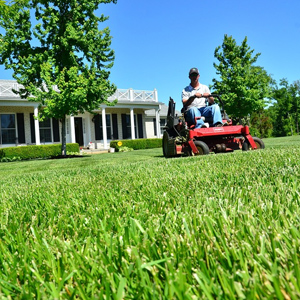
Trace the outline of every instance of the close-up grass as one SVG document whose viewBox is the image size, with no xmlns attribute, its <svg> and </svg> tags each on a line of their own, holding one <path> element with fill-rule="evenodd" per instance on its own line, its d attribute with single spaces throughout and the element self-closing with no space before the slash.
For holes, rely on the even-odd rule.
<svg viewBox="0 0 300 300">
<path fill-rule="evenodd" d="M 289 137 L 264 139 L 266 148 L 262 150 L 191 157 L 163 158 L 162 149 L 137 150 L 130 152 L 87 155 L 81 158 L 22 161 L 20 162 L 0 163 L 0 299 L 300 299 L 300 183 L 300 136 Z"/>
</svg>

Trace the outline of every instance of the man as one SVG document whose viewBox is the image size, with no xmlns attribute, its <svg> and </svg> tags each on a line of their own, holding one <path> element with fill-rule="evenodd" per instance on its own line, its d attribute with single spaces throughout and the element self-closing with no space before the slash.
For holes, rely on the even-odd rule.
<svg viewBox="0 0 300 300">
<path fill-rule="evenodd" d="M 189 126 L 195 125 L 195 128 L 206 128 L 203 120 L 201 116 L 213 118 L 213 126 L 221 127 L 223 124 L 220 109 L 218 105 L 214 103 L 214 97 L 207 97 L 211 94 L 209 88 L 205 85 L 199 83 L 200 74 L 197 68 L 193 68 L 189 70 L 190 85 L 185 88 L 182 92 L 182 99 L 183 105 L 186 110 L 185 117 L 187 122 Z M 213 105 L 210 106 L 206 106 L 206 98 L 208 98 L 209 103 Z"/>
</svg>

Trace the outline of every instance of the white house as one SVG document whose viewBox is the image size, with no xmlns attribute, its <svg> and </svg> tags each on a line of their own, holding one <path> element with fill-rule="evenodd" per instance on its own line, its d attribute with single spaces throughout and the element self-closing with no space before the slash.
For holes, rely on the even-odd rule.
<svg viewBox="0 0 300 300">
<path fill-rule="evenodd" d="M 165 105 L 159 102 L 156 88 L 152 91 L 142 91 L 130 89 L 125 90 L 119 89 L 108 100 L 118 99 L 118 103 L 114 106 L 99 105 L 101 106 L 92 113 L 86 112 L 85 113 L 67 117 L 67 143 L 71 143 L 75 142 L 82 146 L 87 146 L 91 141 L 96 149 L 105 149 L 109 148 L 109 141 L 117 139 L 131 139 L 157 137 L 161 137 L 160 113 L 161 107 Z M 34 144 L 61 143 L 61 125 L 60 121 L 53 118 L 43 121 L 39 121 L 33 117 L 38 115 L 38 104 L 21 98 L 12 91 L 20 88 L 16 81 L 12 80 L 0 80 L 0 148 L 3 147 Z M 154 114 L 155 122 L 153 126 L 153 115 L 152 117 L 152 128 L 148 127 L 147 121 L 149 118 L 147 110 Z"/>
</svg>

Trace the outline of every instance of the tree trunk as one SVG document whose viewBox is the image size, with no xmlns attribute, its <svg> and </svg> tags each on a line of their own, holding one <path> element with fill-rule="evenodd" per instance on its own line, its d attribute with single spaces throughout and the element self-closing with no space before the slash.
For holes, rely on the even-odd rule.
<svg viewBox="0 0 300 300">
<path fill-rule="evenodd" d="M 61 121 L 62 121 L 62 137 L 61 154 L 64 156 L 66 156 L 66 117 L 64 114 L 64 116 Z"/>
</svg>

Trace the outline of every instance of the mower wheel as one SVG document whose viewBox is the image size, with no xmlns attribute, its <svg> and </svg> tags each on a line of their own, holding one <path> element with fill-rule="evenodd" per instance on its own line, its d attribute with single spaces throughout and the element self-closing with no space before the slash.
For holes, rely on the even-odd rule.
<svg viewBox="0 0 300 300">
<path fill-rule="evenodd" d="M 163 135 L 162 143 L 163 153 L 164 157 L 168 158 L 176 155 L 176 148 L 175 139 L 170 137 L 169 133 L 166 130 Z"/>
<path fill-rule="evenodd" d="M 259 149 L 264 149 L 265 147 L 264 143 L 260 138 L 256 137 L 252 137 L 252 138 L 255 143 L 257 147 L 257 151 Z M 242 150 L 244 151 L 253 150 L 251 145 L 250 144 L 248 140 L 246 140 L 242 145 Z"/>
<path fill-rule="evenodd" d="M 205 155 L 209 154 L 209 148 L 205 142 L 199 141 L 195 141 L 194 143 L 197 148 L 197 150 L 200 152 L 196 154 L 194 155 Z"/>
</svg>

